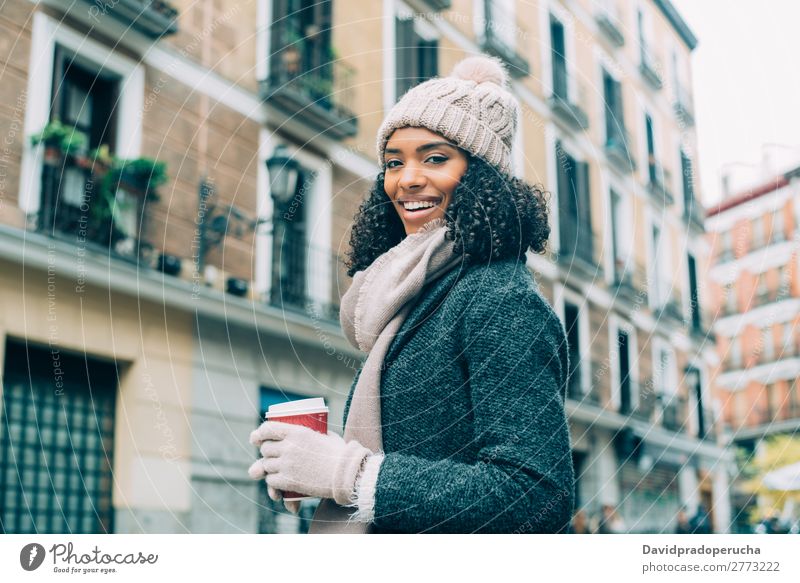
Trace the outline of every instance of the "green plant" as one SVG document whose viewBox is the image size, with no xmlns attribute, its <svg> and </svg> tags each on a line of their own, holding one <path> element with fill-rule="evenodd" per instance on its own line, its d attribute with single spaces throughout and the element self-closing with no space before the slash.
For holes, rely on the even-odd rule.
<svg viewBox="0 0 800 583">
<path fill-rule="evenodd" d="M 48 147 L 53 147 L 57 148 L 66 155 L 74 155 L 79 153 L 85 148 L 88 141 L 87 135 L 71 126 L 63 124 L 60 120 L 55 119 L 49 123 L 39 132 L 30 137 L 32 145 L 36 146 L 42 144 Z"/>
</svg>

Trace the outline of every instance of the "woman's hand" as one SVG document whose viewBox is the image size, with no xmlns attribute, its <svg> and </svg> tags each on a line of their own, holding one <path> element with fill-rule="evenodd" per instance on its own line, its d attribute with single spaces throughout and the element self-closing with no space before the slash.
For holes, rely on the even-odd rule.
<svg viewBox="0 0 800 583">
<path fill-rule="evenodd" d="M 284 501 L 284 506 L 290 513 L 295 514 L 299 514 L 300 505 L 301 501 L 297 500 L 292 500 L 290 501 Z M 274 502 L 280 502 L 283 498 L 282 493 L 279 491 L 268 485 L 267 486 L 268 495 Z"/>
<path fill-rule="evenodd" d="M 341 505 L 349 505 L 355 488 L 356 478 L 364 460 L 372 452 L 356 441 L 345 442 L 342 437 L 334 433 L 322 434 L 307 427 L 272 421 L 266 421 L 250 435 L 250 442 L 259 447 L 263 457 L 255 462 L 249 469 L 249 475 L 254 479 L 265 478 L 268 486 L 274 490 L 298 492 L 312 497 L 331 498 Z"/>
</svg>

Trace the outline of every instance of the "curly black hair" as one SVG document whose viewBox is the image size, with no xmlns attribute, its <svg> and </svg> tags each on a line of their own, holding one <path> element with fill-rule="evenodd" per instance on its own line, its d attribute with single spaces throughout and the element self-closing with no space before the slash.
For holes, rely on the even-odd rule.
<svg viewBox="0 0 800 583">
<path fill-rule="evenodd" d="M 467 170 L 454 190 L 452 198 L 445 212 L 447 238 L 455 242 L 455 253 L 464 255 L 466 264 L 481 263 L 512 257 L 521 258 L 529 248 L 540 254 L 545 253 L 550 230 L 547 206 L 550 195 L 538 186 L 533 186 L 518 178 L 505 175 L 481 158 L 468 154 Z M 400 218 L 384 189 L 384 175 L 382 171 L 356 214 L 351 232 L 350 247 L 345 264 L 350 278 L 358 271 L 365 269 L 379 256 L 406 238 L 405 229 Z"/>
</svg>

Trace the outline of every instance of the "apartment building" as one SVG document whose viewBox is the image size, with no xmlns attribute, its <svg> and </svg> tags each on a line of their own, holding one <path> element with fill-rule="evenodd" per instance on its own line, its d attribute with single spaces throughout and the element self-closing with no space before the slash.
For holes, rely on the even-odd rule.
<svg viewBox="0 0 800 583">
<path fill-rule="evenodd" d="M 712 304 L 718 315 L 715 324 L 719 365 L 713 376 L 713 392 L 722 404 L 723 439 L 731 445 L 757 456 L 766 437 L 783 434 L 795 435 L 800 427 L 800 281 L 798 277 L 798 226 L 800 222 L 800 168 L 794 168 L 761 181 L 753 186 L 731 194 L 709 211 L 706 223 L 710 243 L 714 249 L 710 271 Z M 736 484 L 733 501 L 738 528 L 746 530 L 748 506 L 757 503 Z"/>
<path fill-rule="evenodd" d="M 631 532 L 669 532 L 680 505 L 710 509 L 718 533 L 729 529 L 728 477 L 732 456 L 717 443 L 717 409 L 708 388 L 716 356 L 704 306 L 707 247 L 693 175 L 695 153 L 689 56 L 697 41 L 668 0 L 587 1 L 441 0 L 200 2 L 10 0 L 0 10 L 3 74 L 0 116 L 4 141 L 0 244 L 3 267 L 3 420 L 0 462 L 5 476 L 26 453 L 45 447 L 47 463 L 98 476 L 91 484 L 70 483 L 65 475 L 49 487 L 38 467 L 0 483 L 0 510 L 6 531 L 223 532 L 290 532 L 306 524 L 281 513 L 242 472 L 256 452 L 243 441 L 269 404 L 289 398 L 323 394 L 331 404 L 331 425 L 339 428 L 346 392 L 363 355 L 349 347 L 337 327 L 337 303 L 348 283 L 340 265 L 353 215 L 377 173 L 373 139 L 386 111 L 412 85 L 448 70 L 465 55 L 483 52 L 505 59 L 523 109 L 513 172 L 551 191 L 551 254 L 529 257 L 530 270 L 566 325 L 574 368 L 566 406 L 571 424 L 579 506 L 595 513 L 604 502 L 617 505 Z M 63 461 L 63 433 L 84 418 L 86 459 Z M 58 401 L 56 362 L 85 375 L 73 380 L 75 399 Z M 106 214 L 89 212 L 108 174 L 115 178 Z M 49 412 L 50 434 L 23 432 L 40 410 Z M 144 169 L 137 188 L 108 154 Z M 64 488 L 65 512 L 48 503 L 44 500 Z M 102 416 L 91 408 L 98 386 L 106 397 Z M 42 493 L 40 506 L 21 496 L 22 488 Z M 58 313 L 55 330 L 48 319 L 50 307 Z M 106 509 L 98 520 L 86 508 Z"/>
</svg>

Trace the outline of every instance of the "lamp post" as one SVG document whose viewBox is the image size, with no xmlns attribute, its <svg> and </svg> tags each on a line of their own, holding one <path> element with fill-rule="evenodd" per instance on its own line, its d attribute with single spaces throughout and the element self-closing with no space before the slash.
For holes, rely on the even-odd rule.
<svg viewBox="0 0 800 583">
<path fill-rule="evenodd" d="M 275 284 L 282 285 L 281 267 L 284 263 L 283 251 L 286 228 L 285 222 L 282 218 L 282 210 L 294 199 L 300 174 L 300 164 L 290 156 L 287 147 L 281 144 L 277 146 L 271 158 L 266 163 L 270 179 L 270 191 L 274 202 L 273 209 L 273 257 L 271 274 L 272 280 L 271 291 L 273 302 L 281 297 L 281 289 L 276 290 Z"/>
</svg>

